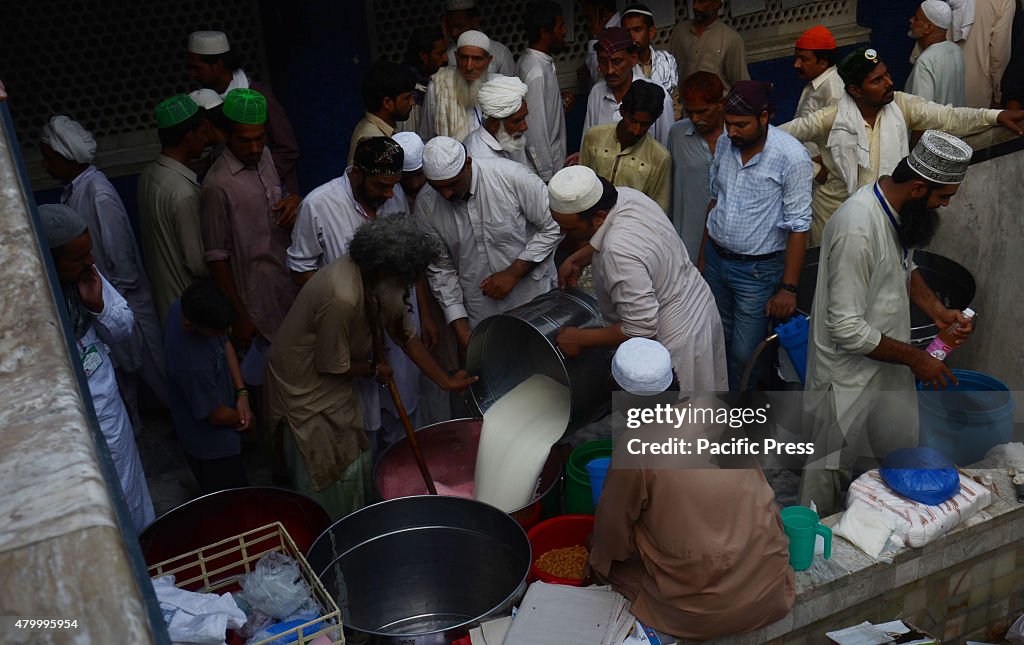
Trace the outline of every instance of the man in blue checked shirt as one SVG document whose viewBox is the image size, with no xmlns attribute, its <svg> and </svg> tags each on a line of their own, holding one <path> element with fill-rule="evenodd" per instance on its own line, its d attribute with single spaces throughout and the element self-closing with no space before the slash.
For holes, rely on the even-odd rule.
<svg viewBox="0 0 1024 645">
<path fill-rule="evenodd" d="M 738 80 L 725 101 L 725 130 L 717 146 L 711 168 L 710 203 L 698 266 L 713 291 L 722 320 L 727 350 L 730 391 L 738 390 L 744 370 L 758 343 L 768 335 L 769 319 L 786 320 L 795 313 L 797 284 L 803 263 L 807 236 L 811 221 L 812 165 L 809 155 L 797 139 L 768 124 L 772 108 L 768 99 L 771 83 Z M 750 386 L 757 382 L 756 368 L 749 379 Z"/>
</svg>

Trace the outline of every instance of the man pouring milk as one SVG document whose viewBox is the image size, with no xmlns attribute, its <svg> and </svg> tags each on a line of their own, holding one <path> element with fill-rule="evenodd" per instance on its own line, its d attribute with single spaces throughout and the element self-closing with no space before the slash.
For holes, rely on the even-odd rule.
<svg viewBox="0 0 1024 645">
<path fill-rule="evenodd" d="M 614 347 L 633 337 L 655 339 L 667 348 L 680 391 L 728 391 L 725 346 L 722 325 L 711 291 L 691 261 L 675 229 L 658 204 L 638 190 L 614 186 L 584 166 L 570 166 L 556 173 L 548 185 L 551 214 L 565 236 L 590 243 L 566 259 L 559 269 L 559 286 L 574 286 L 583 268 L 591 264 L 600 313 L 611 325 L 594 329 L 563 327 L 556 336 L 559 349 L 570 359 L 588 347 Z"/>
</svg>

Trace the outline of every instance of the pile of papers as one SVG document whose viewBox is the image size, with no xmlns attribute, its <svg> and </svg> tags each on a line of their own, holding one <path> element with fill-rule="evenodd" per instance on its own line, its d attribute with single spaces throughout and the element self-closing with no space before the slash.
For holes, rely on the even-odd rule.
<svg viewBox="0 0 1024 645">
<path fill-rule="evenodd" d="M 608 586 L 574 587 L 535 582 L 529 588 L 509 629 L 504 641 L 504 645 L 563 645 L 567 643 L 586 643 L 596 645 L 621 645 L 634 625 L 635 619 L 630 613 L 630 602 Z"/>
<path fill-rule="evenodd" d="M 840 630 L 825 633 L 831 642 L 837 645 L 883 645 L 889 643 L 899 643 L 905 645 L 936 645 L 937 640 L 913 629 L 900 620 L 895 620 L 886 623 L 874 624 L 867 622 Z"/>
</svg>

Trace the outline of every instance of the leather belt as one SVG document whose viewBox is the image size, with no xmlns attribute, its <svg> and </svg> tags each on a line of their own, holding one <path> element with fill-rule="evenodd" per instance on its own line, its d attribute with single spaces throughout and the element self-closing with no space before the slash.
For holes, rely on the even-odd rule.
<svg viewBox="0 0 1024 645">
<path fill-rule="evenodd" d="M 775 259 L 784 253 L 782 250 L 771 253 L 758 255 L 750 255 L 735 253 L 723 247 L 714 240 L 709 238 L 710 243 L 718 255 L 723 259 L 732 261 L 753 262 Z"/>
</svg>

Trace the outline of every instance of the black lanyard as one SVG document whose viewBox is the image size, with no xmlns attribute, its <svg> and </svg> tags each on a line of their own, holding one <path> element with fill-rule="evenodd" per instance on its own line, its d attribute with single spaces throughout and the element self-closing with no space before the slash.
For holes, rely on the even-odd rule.
<svg viewBox="0 0 1024 645">
<path fill-rule="evenodd" d="M 909 268 L 908 259 L 909 249 L 900 242 L 899 237 L 899 228 L 895 218 L 879 189 L 877 181 L 874 185 L 874 192 L 880 204 L 887 216 L 893 228 L 898 243 L 902 251 L 903 259 L 903 265 L 905 271 Z"/>
</svg>

